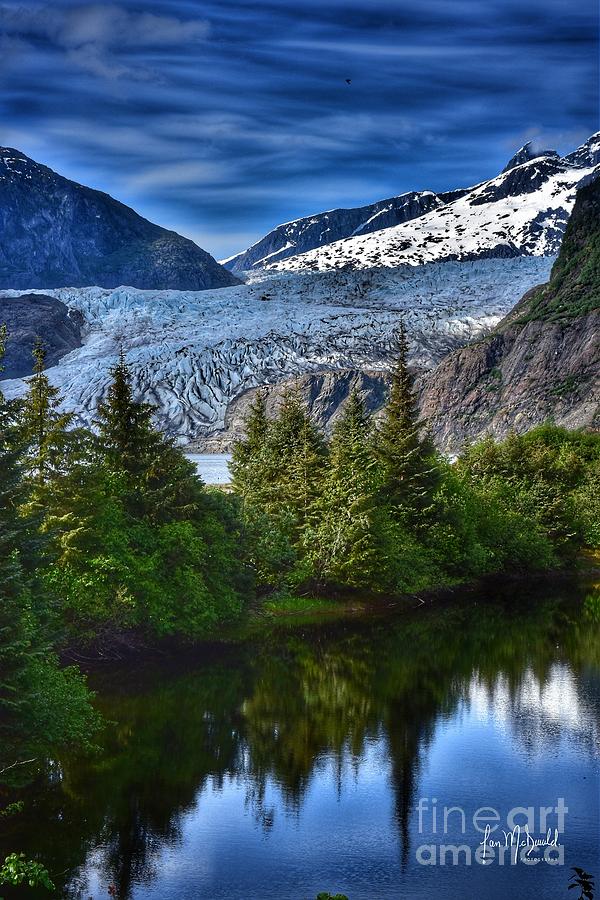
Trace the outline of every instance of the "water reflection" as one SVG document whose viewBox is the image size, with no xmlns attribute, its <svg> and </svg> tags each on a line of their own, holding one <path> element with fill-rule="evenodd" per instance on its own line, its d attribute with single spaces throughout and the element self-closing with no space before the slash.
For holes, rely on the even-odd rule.
<svg viewBox="0 0 600 900">
<path fill-rule="evenodd" d="M 115 724 L 107 730 L 102 754 L 95 760 L 61 760 L 61 776 L 37 787 L 30 818 L 13 824 L 9 844 L 38 850 L 53 872 L 66 872 L 65 897 L 107 897 L 110 885 L 118 898 L 238 898 L 242 900 L 309 897 L 324 888 L 346 888 L 352 900 L 370 897 L 433 897 L 473 895 L 454 871 L 424 878 L 414 862 L 416 796 L 429 788 L 457 802 L 483 804 L 485 779 L 476 772 L 479 745 L 503 774 L 496 796 L 493 778 L 486 789 L 498 805 L 523 803 L 536 786 L 533 765 L 549 767 L 552 797 L 578 774 L 593 790 L 600 733 L 600 645 L 598 624 L 585 617 L 576 598 L 552 598 L 506 602 L 483 597 L 479 603 L 370 622 L 318 626 L 290 633 L 277 631 L 188 672 L 123 672 L 102 688 L 98 704 Z M 583 866 L 594 836 L 576 833 L 568 851 Z M 591 824 L 597 810 L 591 799 L 585 810 Z M 560 885 L 560 872 L 538 875 Z M 509 882 L 497 883 L 500 898 Z"/>
</svg>

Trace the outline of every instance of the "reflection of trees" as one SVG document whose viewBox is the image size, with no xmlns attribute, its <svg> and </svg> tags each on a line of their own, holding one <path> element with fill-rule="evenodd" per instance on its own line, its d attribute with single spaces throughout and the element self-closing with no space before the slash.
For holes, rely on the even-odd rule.
<svg viewBox="0 0 600 900">
<path fill-rule="evenodd" d="M 162 687 L 104 696 L 102 707 L 116 725 L 108 730 L 103 754 L 91 762 L 63 761 L 64 778 L 39 796 L 35 822 L 25 822 L 29 833 L 19 836 L 19 846 L 34 846 L 55 871 L 74 870 L 85 860 L 101 867 L 103 881 L 115 884 L 122 900 L 131 896 L 132 883 L 152 880 L 158 852 L 180 840 L 180 816 L 199 802 L 207 779 L 218 788 L 229 776 L 244 782 L 249 805 L 263 829 L 273 828 L 275 810 L 265 800 L 267 783 L 277 784 L 286 808 L 299 811 L 312 776 L 325 759 L 336 761 L 340 780 L 347 760 L 359 766 L 368 740 L 383 737 L 389 758 L 403 861 L 409 856 L 409 824 L 421 763 L 440 717 L 451 715 L 460 701 L 468 701 L 474 680 L 492 697 L 500 682 L 511 706 L 520 703 L 526 679 L 545 685 L 558 659 L 578 672 L 599 671 L 598 625 L 575 616 L 565 604 L 550 601 L 536 604 L 535 612 L 516 605 L 508 610 L 493 604 L 432 610 L 392 620 L 321 627 L 303 636 L 275 634 L 240 650 L 234 662 L 207 666 L 183 677 L 165 679 Z M 597 718 L 588 726 L 598 732 L 597 712 L 588 702 L 585 714 Z M 599 684 L 588 676 L 583 684 Z"/>
<path fill-rule="evenodd" d="M 272 648 L 265 649 L 255 666 L 256 676 L 252 690 L 244 704 L 245 736 L 249 747 L 253 776 L 260 781 L 272 776 L 280 786 L 287 801 L 294 805 L 299 804 L 308 784 L 316 762 L 327 754 L 334 754 L 339 760 L 346 751 L 358 758 L 362 753 L 365 737 L 376 730 L 378 721 L 375 709 L 375 700 L 365 688 L 370 673 L 360 656 L 341 653 L 330 645 L 290 639 L 283 655 Z"/>
</svg>

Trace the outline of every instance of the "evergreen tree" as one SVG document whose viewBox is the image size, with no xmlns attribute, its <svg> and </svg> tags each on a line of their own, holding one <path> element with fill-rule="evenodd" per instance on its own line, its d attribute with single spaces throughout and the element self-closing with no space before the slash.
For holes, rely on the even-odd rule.
<svg viewBox="0 0 600 900">
<path fill-rule="evenodd" d="M 95 520 L 91 526 L 97 535 L 95 552 L 91 558 L 85 553 L 78 553 L 80 537 L 69 547 L 74 569 L 67 591 L 78 611 L 122 622 L 125 626 L 144 623 L 160 633 L 198 634 L 215 623 L 240 613 L 240 530 L 226 499 L 208 494 L 191 461 L 153 426 L 151 405 L 134 400 L 131 373 L 121 353 L 106 400 L 98 406 L 98 436 L 93 487 L 97 494 Z M 105 598 L 95 611 L 87 600 L 92 577 L 96 596 Z M 81 540 L 88 542 L 89 527 L 81 533 Z"/>
<path fill-rule="evenodd" d="M 269 428 L 269 422 L 267 416 L 267 392 L 265 388 L 260 388 L 254 401 L 251 405 L 248 416 L 245 423 L 246 429 L 246 438 L 243 444 L 249 453 L 263 450 L 267 439 Z"/>
<path fill-rule="evenodd" d="M 303 535 L 313 514 L 313 506 L 321 488 L 327 453 L 325 442 L 309 418 L 296 388 L 285 391 L 277 418 L 269 423 L 266 414 L 266 392 L 260 391 L 250 409 L 246 424 L 246 439 L 234 446 L 232 466 L 234 491 L 242 498 L 242 513 L 250 548 L 250 562 L 260 583 L 278 586 L 287 579 L 303 554 Z M 296 581 L 303 578 L 297 573 Z"/>
<path fill-rule="evenodd" d="M 97 416 L 99 454 L 105 468 L 121 478 L 126 488 L 123 493 L 123 500 L 129 513 L 157 522 L 187 519 L 197 510 L 202 488 L 202 484 L 193 465 L 174 444 L 157 430 L 152 421 L 154 407 L 150 404 L 134 400 L 131 373 L 121 352 L 117 365 L 111 370 L 112 380 L 106 400 L 98 405 Z"/>
<path fill-rule="evenodd" d="M 418 419 L 417 406 L 412 377 L 408 368 L 408 342 L 404 324 L 401 323 L 397 339 L 397 360 L 393 372 L 389 398 L 384 415 L 375 436 L 375 447 L 382 469 L 382 499 L 389 504 L 400 519 L 416 522 L 420 514 L 429 506 L 437 481 L 434 447 L 429 437 L 420 437 L 421 425 Z"/>
<path fill-rule="evenodd" d="M 267 416 L 266 407 L 267 393 L 263 387 L 258 392 L 250 407 L 244 422 L 245 430 L 245 439 L 235 442 L 232 452 L 232 460 L 230 465 L 233 489 L 246 503 L 255 504 L 264 499 L 271 473 L 271 461 L 268 448 L 269 430 L 270 425 Z"/>
<path fill-rule="evenodd" d="M 310 418 L 296 388 L 285 391 L 279 415 L 271 427 L 268 451 L 271 463 L 269 507 L 283 507 L 293 516 L 294 530 L 296 538 L 310 519 L 313 504 L 320 492 L 327 459 L 327 447 L 321 434 Z"/>
<path fill-rule="evenodd" d="M 34 372 L 28 383 L 28 390 L 23 406 L 23 418 L 24 436 L 28 445 L 27 470 L 37 488 L 41 488 L 55 475 L 60 471 L 64 460 L 67 430 L 72 421 L 72 414 L 59 411 L 62 401 L 57 388 L 51 385 L 45 373 L 45 360 L 46 354 L 43 343 L 38 336 L 33 349 Z"/>
<path fill-rule="evenodd" d="M 19 404 L 7 400 L 0 390 L 0 468 L 2 475 L 0 482 L 0 745 L 9 740 L 7 735 L 14 727 L 24 698 L 23 685 L 30 657 L 31 647 L 25 622 L 25 612 L 28 601 L 28 580 L 22 564 L 21 551 L 27 540 L 26 522 L 19 516 L 19 509 L 25 497 L 22 464 L 23 443 L 21 425 L 18 418 Z M 3 325 L 0 329 L 0 364 L 3 357 L 7 332 Z"/>
<path fill-rule="evenodd" d="M 112 381 L 108 390 L 106 400 L 98 404 L 97 413 L 97 423 L 102 455 L 111 469 L 134 479 L 145 472 L 161 438 L 152 425 L 153 408 L 150 404 L 134 400 L 131 374 L 121 349 L 118 362 L 111 370 Z"/>
<path fill-rule="evenodd" d="M 356 389 L 350 395 L 341 416 L 335 424 L 330 445 L 330 460 L 322 496 L 317 502 L 315 527 L 306 533 L 307 554 L 314 560 L 314 566 L 319 578 L 352 586 L 375 586 L 381 564 L 381 537 L 382 517 L 378 505 L 378 473 L 370 442 L 372 427 L 361 398 Z"/>
</svg>

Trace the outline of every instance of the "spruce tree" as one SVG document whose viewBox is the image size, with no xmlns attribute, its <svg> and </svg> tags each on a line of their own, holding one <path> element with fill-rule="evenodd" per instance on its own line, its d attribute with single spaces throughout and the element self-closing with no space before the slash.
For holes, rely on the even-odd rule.
<svg viewBox="0 0 600 900">
<path fill-rule="evenodd" d="M 327 457 L 327 448 L 321 433 L 311 420 L 296 388 L 285 391 L 279 415 L 271 428 L 268 449 L 271 462 L 269 505 L 286 509 L 293 515 L 297 535 L 308 522 L 315 501 L 322 485 Z"/>
<path fill-rule="evenodd" d="M 437 480 L 434 446 L 428 436 L 422 437 L 412 377 L 408 368 L 408 342 L 405 327 L 401 322 L 397 338 L 397 359 L 392 375 L 389 399 L 375 437 L 375 447 L 382 469 L 382 499 L 390 505 L 399 518 L 416 521 L 421 513 L 429 506 Z"/>
<path fill-rule="evenodd" d="M 27 467 L 29 475 L 37 486 L 41 487 L 51 479 L 61 468 L 65 451 L 66 433 L 74 415 L 60 411 L 62 399 L 57 388 L 51 385 L 45 372 L 45 362 L 46 354 L 43 343 L 38 336 L 33 349 L 34 367 L 33 375 L 28 381 L 28 390 L 23 406 L 23 418 L 24 436 L 28 446 Z"/>
<path fill-rule="evenodd" d="M 306 534 L 307 553 L 314 558 L 316 571 L 326 580 L 353 586 L 375 586 L 380 563 L 381 516 L 378 509 L 378 473 L 370 442 L 372 426 L 359 393 L 355 388 L 350 395 L 341 416 L 335 424 L 330 445 L 330 461 L 322 496 L 317 502 L 315 528 Z"/>
<path fill-rule="evenodd" d="M 150 404 L 134 399 L 131 372 L 121 351 L 118 363 L 111 371 L 113 381 L 109 387 L 106 400 L 98 405 L 97 420 L 99 453 L 104 468 L 121 479 L 124 486 L 123 501 L 129 514 L 157 523 L 193 519 L 202 505 L 204 492 L 201 479 L 197 476 L 195 467 L 176 446 L 155 427 L 152 420 L 154 407 Z"/>
<path fill-rule="evenodd" d="M 249 452 L 260 451 L 264 448 L 268 434 L 269 424 L 267 416 L 267 392 L 265 388 L 260 388 L 254 401 L 251 405 L 248 416 L 245 423 L 246 427 L 246 437 L 244 444 Z"/>
<path fill-rule="evenodd" d="M 8 736 L 14 730 L 24 698 L 23 684 L 32 651 L 25 620 L 29 591 L 28 579 L 21 557 L 29 542 L 28 523 L 18 513 L 25 498 L 22 458 L 24 446 L 19 404 L 6 399 L 0 390 L 0 470 L 2 474 L 0 481 L 0 747 L 10 740 Z M 3 325 L 0 329 L 0 363 L 3 356 L 7 332 Z"/>
<path fill-rule="evenodd" d="M 233 490 L 247 503 L 258 503 L 265 497 L 270 477 L 270 456 L 268 450 L 269 424 L 266 405 L 267 396 L 266 389 L 261 388 L 250 406 L 248 413 L 244 421 L 245 431 L 245 438 L 235 442 L 232 452 L 231 466 Z"/>
<path fill-rule="evenodd" d="M 106 400 L 98 404 L 97 413 L 97 423 L 101 452 L 108 465 L 113 471 L 123 473 L 129 478 L 134 479 L 144 473 L 157 449 L 161 437 L 155 430 L 152 423 L 153 408 L 150 404 L 134 400 L 132 386 L 132 377 L 121 349 L 118 363 L 111 370 L 112 381 L 108 389 Z"/>
<path fill-rule="evenodd" d="M 270 422 L 266 415 L 266 393 L 260 390 L 250 409 L 246 422 L 246 438 L 234 446 L 232 466 L 234 491 L 242 500 L 243 520 L 251 547 L 250 561 L 260 582 L 280 587 L 294 569 L 296 581 L 304 579 L 296 570 L 303 551 L 303 536 L 314 513 L 314 505 L 322 486 L 327 450 L 324 440 L 309 418 L 296 388 L 285 390 L 277 418 Z"/>
</svg>

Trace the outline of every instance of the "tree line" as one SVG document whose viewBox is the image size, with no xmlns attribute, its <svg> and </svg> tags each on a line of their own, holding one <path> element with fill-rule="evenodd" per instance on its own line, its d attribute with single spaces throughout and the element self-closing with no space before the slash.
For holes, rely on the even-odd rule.
<svg viewBox="0 0 600 900">
<path fill-rule="evenodd" d="M 394 594 L 447 585 L 494 573 L 547 569 L 570 561 L 583 545 L 597 546 L 600 541 L 600 438 L 597 434 L 569 431 L 548 424 L 498 442 L 490 437 L 468 447 L 453 464 L 439 454 L 418 415 L 417 402 L 407 362 L 408 348 L 404 328 L 399 329 L 396 362 L 387 403 L 378 422 L 368 415 L 358 391 L 352 391 L 328 441 L 312 422 L 298 392 L 292 388 L 284 394 L 277 417 L 268 419 L 266 391 L 259 392 L 248 414 L 245 439 L 235 444 L 232 465 L 234 491 L 241 499 L 241 513 L 249 543 L 252 566 L 260 583 L 276 590 L 329 590 L 332 586 Z"/>
<path fill-rule="evenodd" d="M 498 443 L 489 438 L 467 448 L 452 465 L 437 452 L 418 417 L 404 330 L 400 329 L 388 403 L 377 422 L 368 414 L 358 392 L 351 393 L 328 441 L 313 422 L 296 390 L 286 391 L 277 416 L 268 417 L 265 392 L 259 391 L 246 420 L 246 435 L 232 451 L 232 493 L 206 488 L 181 450 L 153 426 L 153 407 L 134 397 L 131 373 L 122 354 L 112 370 L 108 394 L 97 406 L 93 429 L 80 428 L 45 373 L 43 342 L 34 345 L 34 370 L 23 399 L 0 398 L 0 779 L 18 777 L 22 766 L 64 743 L 86 743 L 98 725 L 85 682 L 76 667 L 61 667 L 57 653 L 70 642 L 105 642 L 134 630 L 156 637 L 176 635 L 195 640 L 239 619 L 258 597 L 349 591 L 400 593 L 453 584 L 487 574 L 548 568 L 571 561 L 581 546 L 600 544 L 600 440 L 598 435 L 567 431 L 548 425 Z M 0 352 L 7 336 L 0 331 Z"/>
</svg>

